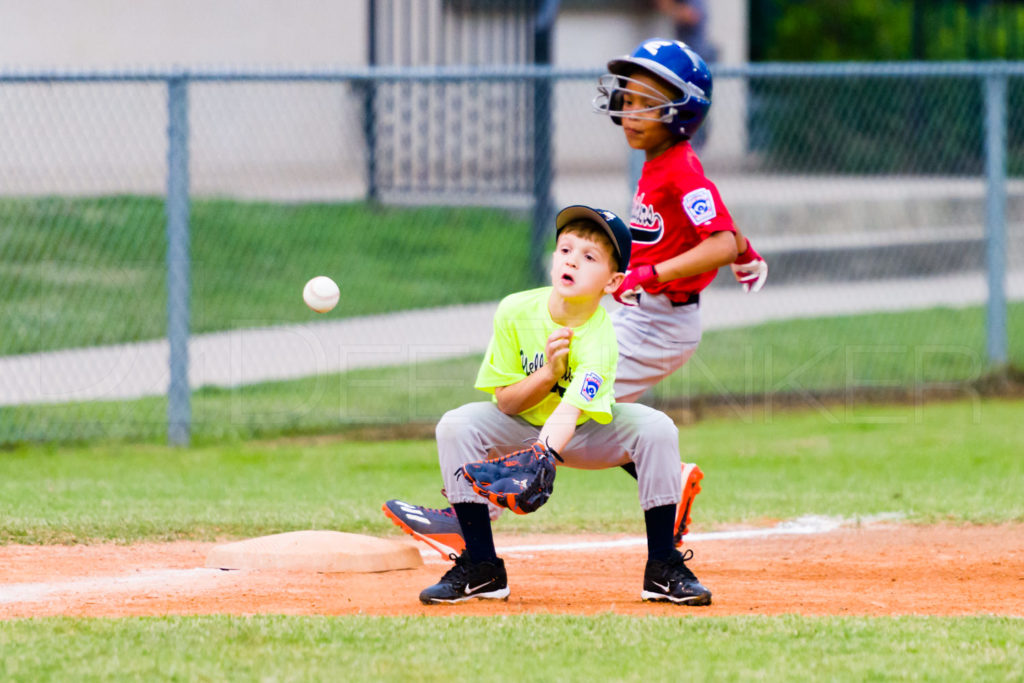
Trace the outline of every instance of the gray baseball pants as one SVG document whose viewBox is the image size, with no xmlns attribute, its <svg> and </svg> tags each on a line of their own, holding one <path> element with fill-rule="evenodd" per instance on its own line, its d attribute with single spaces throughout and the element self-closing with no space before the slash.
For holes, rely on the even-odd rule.
<svg viewBox="0 0 1024 683">
<path fill-rule="evenodd" d="M 578 426 L 570 442 L 559 454 L 565 461 L 558 465 L 582 469 L 604 469 L 619 466 L 632 460 L 637 469 L 639 503 L 644 510 L 668 504 L 678 504 L 681 498 L 680 458 L 678 446 L 678 431 L 671 419 L 661 412 L 640 404 L 616 404 L 612 406 L 613 421 L 603 425 L 591 420 Z M 495 453 L 501 454 L 526 447 L 538 438 L 540 429 L 517 416 L 505 415 L 492 401 L 464 405 L 446 413 L 436 427 L 440 466 L 448 499 L 452 503 L 484 503 L 464 478 L 456 477 L 456 472 L 462 465 L 483 459 Z"/>
<path fill-rule="evenodd" d="M 647 390 L 682 367 L 695 353 L 701 338 L 700 304 L 674 307 L 666 296 L 641 293 L 638 306 L 621 306 L 611 314 L 619 348 L 619 357 L 614 388 L 616 401 L 622 403 L 633 403 Z"/>
</svg>

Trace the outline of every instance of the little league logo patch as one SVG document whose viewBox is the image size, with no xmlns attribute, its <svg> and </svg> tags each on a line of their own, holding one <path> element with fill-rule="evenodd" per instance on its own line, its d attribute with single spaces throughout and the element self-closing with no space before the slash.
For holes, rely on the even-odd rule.
<svg viewBox="0 0 1024 683">
<path fill-rule="evenodd" d="M 588 402 L 593 400 L 597 394 L 603 381 L 601 376 L 594 372 L 587 372 L 583 379 L 580 391 L 581 396 Z"/>
<path fill-rule="evenodd" d="M 682 204 L 684 210 L 695 226 L 705 223 L 716 217 L 716 208 L 711 192 L 706 188 L 702 188 L 689 192 L 683 197 Z"/>
</svg>

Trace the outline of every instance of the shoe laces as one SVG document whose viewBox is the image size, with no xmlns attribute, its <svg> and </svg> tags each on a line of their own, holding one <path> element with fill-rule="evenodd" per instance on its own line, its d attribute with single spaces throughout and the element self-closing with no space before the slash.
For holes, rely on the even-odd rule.
<svg viewBox="0 0 1024 683">
<path fill-rule="evenodd" d="M 454 582 L 463 583 L 467 580 L 469 559 L 465 552 L 458 556 L 450 555 L 450 559 L 454 560 L 454 565 L 443 576 L 441 582 Z"/>
<path fill-rule="evenodd" d="M 687 549 L 684 553 L 680 553 L 674 558 L 666 563 L 682 575 L 685 580 L 696 581 L 697 579 L 694 573 L 686 566 L 685 562 L 693 559 L 693 549 Z"/>
</svg>

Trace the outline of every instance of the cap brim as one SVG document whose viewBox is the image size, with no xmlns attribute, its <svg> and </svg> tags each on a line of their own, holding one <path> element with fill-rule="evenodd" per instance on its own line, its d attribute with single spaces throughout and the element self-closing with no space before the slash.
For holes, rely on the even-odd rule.
<svg viewBox="0 0 1024 683">
<path fill-rule="evenodd" d="M 615 250 L 619 262 L 623 262 L 623 255 L 620 249 L 617 237 L 613 230 L 604 217 L 597 211 L 589 207 L 581 205 L 574 205 L 562 209 L 557 216 L 556 221 L 556 233 L 561 231 L 567 224 L 573 221 L 583 219 L 595 222 L 602 227 L 608 236 Z"/>
</svg>

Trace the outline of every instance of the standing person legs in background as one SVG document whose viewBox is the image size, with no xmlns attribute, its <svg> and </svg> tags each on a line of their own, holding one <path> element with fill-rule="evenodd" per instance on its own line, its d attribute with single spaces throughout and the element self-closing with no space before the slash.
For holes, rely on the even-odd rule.
<svg viewBox="0 0 1024 683">
<path fill-rule="evenodd" d="M 717 62 L 717 50 L 710 40 L 708 27 L 709 19 L 709 2 L 705 0 L 657 0 L 657 8 L 672 21 L 675 39 L 688 45 L 709 64 Z M 708 137 L 709 123 L 706 124 L 694 133 L 690 140 L 691 145 L 699 152 L 704 146 Z"/>
</svg>

